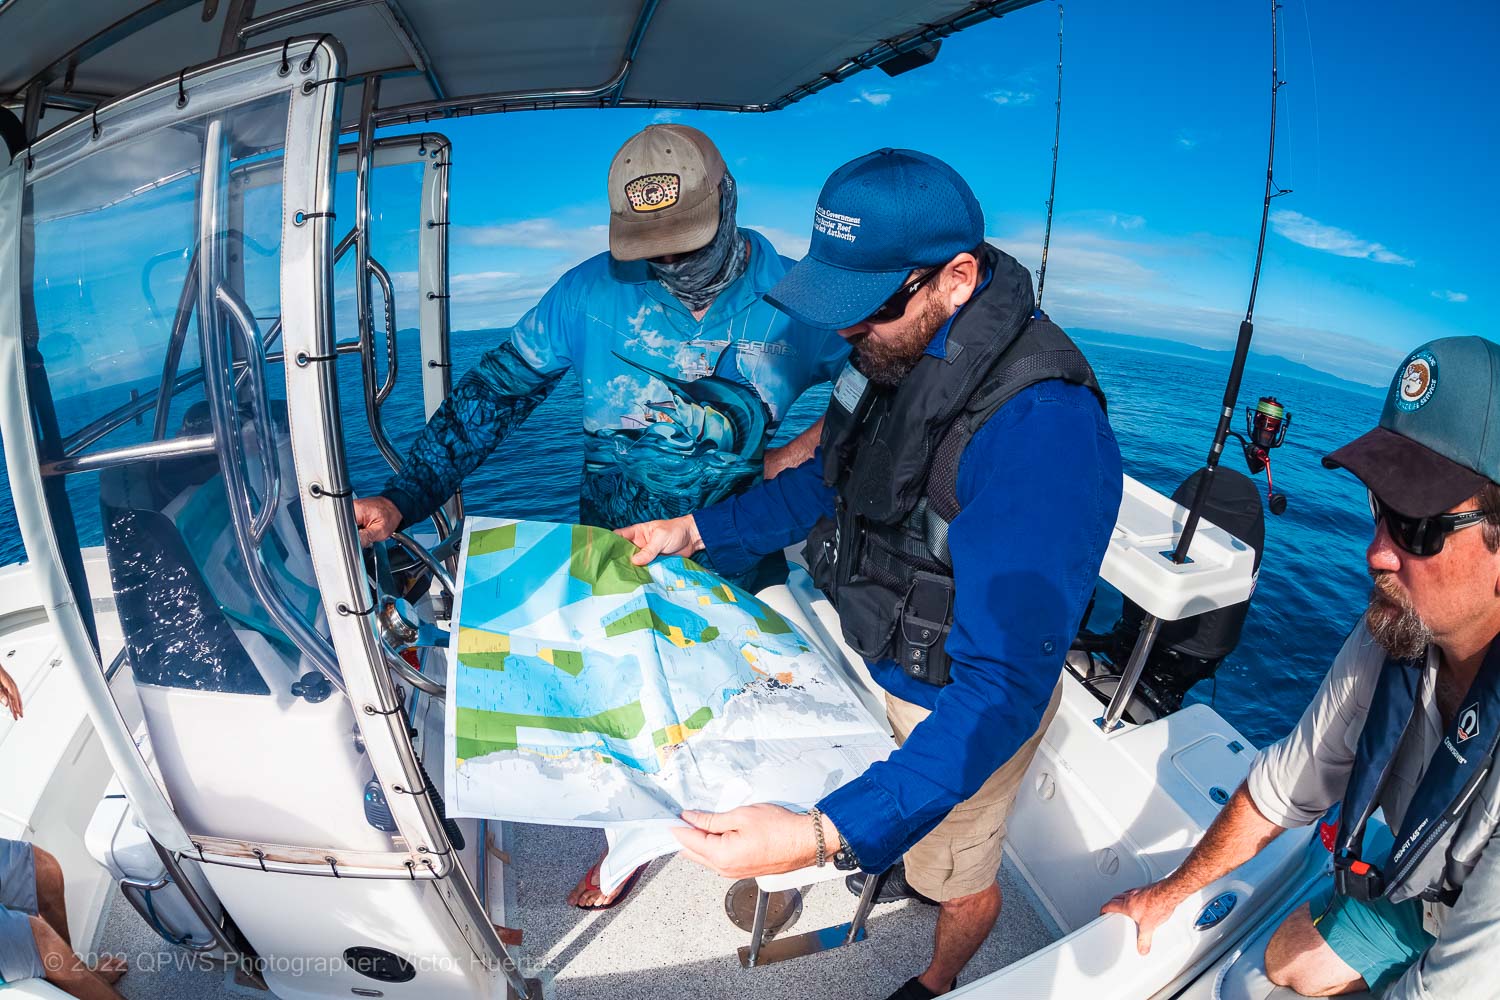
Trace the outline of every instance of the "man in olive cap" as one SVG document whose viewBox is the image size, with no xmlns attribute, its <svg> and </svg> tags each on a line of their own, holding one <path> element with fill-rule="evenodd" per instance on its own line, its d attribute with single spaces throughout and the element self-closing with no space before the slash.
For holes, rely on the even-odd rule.
<svg viewBox="0 0 1500 1000">
<path fill-rule="evenodd" d="M 1494 766 L 1500 732 L 1500 345 L 1476 336 L 1435 340 L 1411 353 L 1391 381 L 1379 426 L 1323 459 L 1326 467 L 1347 469 L 1367 487 L 1375 527 L 1365 558 L 1374 584 L 1368 608 L 1344 644 L 1319 691 L 1291 734 L 1260 753 L 1248 776 L 1181 867 L 1160 882 L 1119 895 L 1103 908 L 1136 921 L 1139 951 L 1148 952 L 1154 931 L 1190 896 L 1248 860 L 1286 828 L 1313 824 L 1340 802 L 1331 878 L 1279 925 L 1264 951 L 1263 992 L 1275 984 L 1312 997 L 1368 991 L 1391 999 L 1495 996 L 1493 961 L 1500 947 L 1500 773 Z"/>
<path fill-rule="evenodd" d="M 790 319 L 762 299 L 791 266 L 760 233 L 738 227 L 736 185 L 719 151 L 703 132 L 681 124 L 649 126 L 629 139 L 615 156 L 608 175 L 610 249 L 569 270 L 457 385 L 411 448 L 401 469 L 378 495 L 353 502 L 362 542 L 369 545 L 429 516 L 458 491 L 461 482 L 543 401 L 570 367 L 578 373 L 583 395 L 584 464 L 579 515 L 583 523 L 611 528 L 685 513 L 741 492 L 810 456 L 817 442 L 817 424 L 783 448 L 767 449 L 791 405 L 809 388 L 833 378 L 848 351 L 837 334 Z M 778 554 L 730 577 L 752 592 L 785 577 L 785 564 Z M 604 908 L 622 894 L 600 888 L 596 864 L 576 889 L 571 901 L 585 908 Z"/>
</svg>

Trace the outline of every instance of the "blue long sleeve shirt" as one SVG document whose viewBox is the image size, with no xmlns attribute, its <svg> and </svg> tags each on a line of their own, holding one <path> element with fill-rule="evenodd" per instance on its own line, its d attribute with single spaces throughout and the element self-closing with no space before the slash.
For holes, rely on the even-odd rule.
<svg viewBox="0 0 1500 1000">
<path fill-rule="evenodd" d="M 1087 387 L 1048 380 L 1023 390 L 992 416 L 972 438 L 961 457 L 956 487 L 961 509 L 948 534 L 955 581 L 954 623 L 946 648 L 953 661 L 951 684 L 940 688 L 912 679 L 890 660 L 868 664 L 871 675 L 890 695 L 932 710 L 893 755 L 827 796 L 820 804 L 869 871 L 883 871 L 983 784 L 1037 729 L 1094 586 L 1122 496 L 1122 471 L 1118 447 L 1104 412 Z M 803 539 L 819 517 L 833 513 L 834 491 L 822 483 L 818 457 L 694 516 L 706 547 L 721 570 L 729 570 Z"/>
</svg>

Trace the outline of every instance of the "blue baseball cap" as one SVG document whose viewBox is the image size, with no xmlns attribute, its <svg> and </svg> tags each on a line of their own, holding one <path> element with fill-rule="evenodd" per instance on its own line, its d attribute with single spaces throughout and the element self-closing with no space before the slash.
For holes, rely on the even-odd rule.
<svg viewBox="0 0 1500 1000">
<path fill-rule="evenodd" d="M 809 251 L 764 297 L 774 306 L 807 325 L 831 330 L 850 327 L 872 314 L 904 284 L 913 270 L 939 265 L 984 243 L 982 210 L 968 185 L 952 167 L 932 156 L 912 150 L 884 148 L 854 160 L 837 169 L 826 182 L 817 202 Z"/>
<path fill-rule="evenodd" d="M 1412 518 L 1429 517 L 1448 511 L 1479 493 L 1487 482 L 1500 482 L 1500 344 L 1475 336 L 1443 338 L 1423 345 L 1407 356 L 1392 380 L 1377 427 L 1322 459 L 1325 467 L 1348 469 L 1393 510 Z"/>
</svg>

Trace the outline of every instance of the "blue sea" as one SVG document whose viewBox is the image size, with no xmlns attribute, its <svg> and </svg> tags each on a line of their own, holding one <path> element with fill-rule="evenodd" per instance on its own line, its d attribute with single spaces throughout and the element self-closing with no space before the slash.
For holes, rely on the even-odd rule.
<svg viewBox="0 0 1500 1000">
<path fill-rule="evenodd" d="M 1189 701 L 1209 701 L 1248 738 L 1261 745 L 1286 733 L 1317 686 L 1341 642 L 1362 611 L 1368 591 L 1363 554 L 1372 528 L 1363 489 L 1347 474 L 1323 470 L 1320 456 L 1374 425 L 1382 404 L 1377 390 L 1346 384 L 1323 384 L 1275 371 L 1275 359 L 1261 359 L 1245 377 L 1241 408 L 1265 393 L 1277 396 L 1293 414 L 1292 428 L 1272 467 L 1278 490 L 1291 497 L 1286 515 L 1269 519 L 1260 579 L 1240 646 L 1214 679 L 1193 689 Z M 1168 494 L 1206 457 L 1228 369 L 1228 356 L 1191 356 L 1122 346 L 1120 337 L 1098 344 L 1079 336 L 1109 398 L 1111 419 L 1130 475 Z M 577 380 L 569 374 L 521 428 L 466 482 L 465 502 L 468 512 L 559 521 L 576 521 L 581 464 L 581 396 Z M 359 492 L 376 491 L 389 471 L 367 440 L 355 356 L 342 359 L 341 399 L 352 478 Z M 403 340 L 402 377 L 385 408 L 386 426 L 401 451 L 422 425 L 414 336 Z M 8 488 L 0 498 L 0 565 L 25 560 Z M 477 331 L 453 335 L 454 371 L 463 372 L 496 340 L 495 331 Z M 826 404 L 826 390 L 803 397 L 783 426 L 782 441 L 812 422 Z M 1107 629 L 1119 611 L 1119 597 L 1101 583 L 1092 627 Z M 1237 445 L 1231 440 L 1224 456 L 1229 467 L 1244 469 Z"/>
</svg>

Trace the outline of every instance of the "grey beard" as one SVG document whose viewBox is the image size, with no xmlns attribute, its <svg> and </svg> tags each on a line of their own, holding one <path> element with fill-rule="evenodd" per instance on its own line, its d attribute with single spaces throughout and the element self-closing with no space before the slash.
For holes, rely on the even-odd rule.
<svg viewBox="0 0 1500 1000">
<path fill-rule="evenodd" d="M 1385 574 L 1373 574 L 1374 584 L 1365 618 L 1367 628 L 1377 643 L 1394 658 L 1400 660 L 1416 660 L 1424 656 L 1432 638 L 1432 633 L 1403 594 L 1389 580 Z"/>
</svg>

